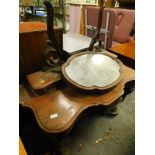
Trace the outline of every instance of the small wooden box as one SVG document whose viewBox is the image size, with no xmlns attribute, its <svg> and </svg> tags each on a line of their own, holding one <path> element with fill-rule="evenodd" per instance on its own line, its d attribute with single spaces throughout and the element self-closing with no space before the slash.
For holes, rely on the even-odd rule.
<svg viewBox="0 0 155 155">
<path fill-rule="evenodd" d="M 31 74 L 29 74 L 25 77 L 27 77 L 27 81 L 28 81 L 31 88 L 34 92 L 38 94 L 42 94 L 46 92 L 53 87 L 55 83 L 59 81 L 61 78 L 61 73 L 53 72 L 45 71 L 47 72 L 39 71 Z"/>
</svg>

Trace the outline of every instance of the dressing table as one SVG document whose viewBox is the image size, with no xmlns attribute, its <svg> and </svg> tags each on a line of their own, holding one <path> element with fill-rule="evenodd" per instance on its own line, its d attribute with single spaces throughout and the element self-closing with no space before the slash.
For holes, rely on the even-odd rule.
<svg viewBox="0 0 155 155">
<path fill-rule="evenodd" d="M 61 78 L 52 85 L 50 85 L 50 89 L 46 89 L 42 92 L 38 93 L 37 89 L 43 88 L 42 82 L 46 84 L 54 78 L 52 78 L 55 72 L 50 71 L 50 75 L 42 76 L 35 76 L 35 81 L 34 79 L 32 83 L 32 77 L 34 77 L 33 71 L 29 72 L 25 72 L 35 65 L 29 62 L 29 66 L 23 65 L 20 71 L 24 70 L 24 75 L 28 78 L 26 79 L 21 78 L 21 81 L 19 89 L 19 100 L 20 108 L 28 109 L 32 112 L 38 128 L 37 129 L 46 137 L 51 140 L 51 145 L 54 147 L 51 151 L 52 154 L 57 155 L 61 154 L 58 148 L 60 147 L 60 143 L 64 136 L 73 128 L 77 121 L 84 117 L 86 113 L 93 109 L 100 108 L 103 112 L 105 114 L 116 106 L 122 96 L 126 94 L 131 87 L 134 81 L 134 77 L 135 71 L 128 67 L 123 64 L 121 66 L 121 79 L 112 88 L 107 91 L 101 92 L 95 91 L 91 92 L 87 91 L 82 91 L 77 89 L 71 85 L 68 84 L 64 78 Z M 37 66 L 41 65 L 40 62 L 35 61 L 35 57 L 34 56 L 32 62 L 36 62 Z M 39 68 L 37 71 L 37 75 L 42 75 L 43 73 Z M 28 60 L 29 55 L 24 54 L 24 60 Z M 40 87 L 36 87 L 35 83 L 37 79 Z M 38 55 L 42 57 L 42 53 L 37 53 Z M 32 50 L 32 55 L 36 50 Z M 33 43 L 32 41 L 31 47 L 33 47 Z M 61 40 L 61 38 L 58 39 Z"/>
</svg>

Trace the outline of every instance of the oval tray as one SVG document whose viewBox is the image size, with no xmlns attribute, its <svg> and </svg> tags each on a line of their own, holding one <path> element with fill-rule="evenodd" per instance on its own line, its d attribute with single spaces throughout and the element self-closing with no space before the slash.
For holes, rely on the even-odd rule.
<svg viewBox="0 0 155 155">
<path fill-rule="evenodd" d="M 122 63 L 116 58 L 102 52 L 92 52 L 89 51 L 81 53 L 75 54 L 68 59 L 67 62 L 64 63 L 62 67 L 62 73 L 64 77 L 69 83 L 78 88 L 85 90 L 104 90 L 109 89 L 115 86 L 121 79 L 122 78 L 121 73 L 121 69 Z"/>
</svg>

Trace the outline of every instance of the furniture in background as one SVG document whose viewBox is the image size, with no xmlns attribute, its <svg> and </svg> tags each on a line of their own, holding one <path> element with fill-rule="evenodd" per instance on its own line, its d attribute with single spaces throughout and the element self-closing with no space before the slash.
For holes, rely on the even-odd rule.
<svg viewBox="0 0 155 155">
<path fill-rule="evenodd" d="M 110 9 L 105 8 L 103 11 L 102 16 L 102 17 L 101 34 L 99 39 L 101 40 L 103 44 L 103 48 L 106 49 L 111 47 L 112 46 L 112 42 L 114 30 L 115 24 L 116 19 L 114 11 Z M 92 38 L 96 29 L 98 21 L 99 7 L 85 7 L 84 10 L 84 23 L 85 31 L 85 35 L 90 37 Z"/>
<path fill-rule="evenodd" d="M 76 53 L 79 52 L 85 51 L 88 50 L 89 44 L 90 46 L 91 38 L 86 36 L 85 36 L 75 33 L 65 33 L 67 34 L 63 34 L 63 49 L 68 53 L 71 55 Z"/>
<path fill-rule="evenodd" d="M 93 94 L 88 92 L 83 93 L 77 90 L 66 83 L 63 79 L 57 83 L 49 90 L 40 95 L 33 91 L 33 87 L 28 87 L 27 83 L 25 83 L 24 77 L 28 74 L 40 70 L 44 62 L 44 57 L 43 53 L 47 45 L 46 42 L 47 36 L 46 27 L 45 29 L 46 23 L 20 23 L 20 38 L 19 42 L 20 46 L 20 64 L 23 65 L 20 69 L 20 77 L 23 72 L 23 79 L 21 79 L 21 84 L 19 90 L 19 98 L 20 108 L 25 109 L 29 109 L 33 113 L 33 117 L 37 124 L 36 133 L 39 129 L 39 134 L 46 137 L 48 139 L 52 140 L 51 144 L 53 145 L 53 154 L 59 154 L 58 149 L 60 142 L 65 134 L 67 134 L 74 126 L 80 117 L 84 116 L 90 109 L 94 109 L 98 108 L 101 109 L 102 113 L 108 112 L 110 110 L 119 102 L 120 97 L 126 93 L 125 89 L 127 84 L 134 81 L 134 70 L 122 64 L 122 78 L 120 82 L 113 88 L 104 93 L 100 92 L 101 93 L 94 92 Z M 62 50 L 62 29 L 56 29 L 55 31 L 57 39 L 59 43 Z M 72 46 L 72 42 L 70 42 L 70 46 Z M 42 82 L 41 78 L 39 82 Z"/>
<path fill-rule="evenodd" d="M 48 38 L 47 33 L 47 27 L 46 23 L 40 22 L 20 22 L 19 25 L 19 75 L 20 81 L 24 81 L 23 80 L 27 74 L 32 73 L 39 70 L 43 67 L 44 61 L 44 52 L 47 46 L 47 42 L 46 42 Z M 61 49 L 63 49 L 62 29 L 60 28 L 55 28 L 55 33 L 57 41 L 58 42 Z"/>
<path fill-rule="evenodd" d="M 87 36 L 85 36 L 75 33 L 65 33 L 67 34 L 63 34 L 63 50 L 70 55 L 71 55 L 81 52 L 88 51 L 89 45 L 90 47 L 90 43 L 91 41 L 93 39 Z M 118 56 L 106 50 L 101 51 L 104 52 L 106 54 L 108 54 L 114 57 L 116 57 Z M 97 42 L 95 45 L 95 49 L 98 45 L 98 44 Z"/>
<path fill-rule="evenodd" d="M 20 21 L 41 21 L 46 22 L 46 11 L 43 5 L 43 1 L 45 0 L 20 0 L 19 3 L 19 7 L 22 12 L 22 18 L 21 16 L 21 12 L 20 15 Z M 66 27 L 65 12 L 66 12 L 65 5 L 66 0 L 53 0 L 55 1 L 51 1 L 53 5 L 54 9 L 54 22 L 55 26 L 60 27 L 62 27 L 65 31 Z"/>
<path fill-rule="evenodd" d="M 102 27 L 101 32 L 103 33 L 101 37 L 100 38 L 106 45 L 106 46 L 102 48 L 106 48 L 107 49 L 113 47 L 129 42 L 134 39 L 134 37 L 129 35 L 134 25 L 135 19 L 135 11 L 133 10 L 114 8 L 112 9 L 105 8 L 103 12 L 103 16 Z M 98 20 L 98 16 L 99 8 L 95 6 L 84 6 L 83 9 L 83 13 L 84 13 L 83 17 L 84 25 L 81 26 L 85 28 L 85 36 L 80 35 L 75 33 L 67 34 L 63 34 L 64 50 L 69 53 L 70 53 L 78 51 L 85 49 L 89 46 L 90 39 L 93 35 L 93 30 L 95 30 Z M 80 23 L 79 25 L 80 20 L 78 21 L 77 19 L 77 23 L 73 23 L 72 27 L 72 31 L 76 32 L 77 29 L 79 33 L 80 27 Z M 79 15 L 80 18 L 80 14 L 76 13 L 80 11 L 80 7 L 75 5 L 74 5 L 69 9 L 73 9 L 75 14 L 72 16 L 74 17 Z M 70 21 L 70 22 L 76 19 L 76 18 L 72 20 L 72 17 Z M 70 46 L 71 40 L 72 42 L 72 46 Z M 108 18 L 108 14 L 109 12 L 109 16 Z M 77 28 L 76 30 L 73 28 Z"/>
<path fill-rule="evenodd" d="M 130 33 L 134 25 L 135 21 L 135 12 L 136 11 L 127 9 L 123 9 L 117 8 L 119 9 L 111 9 L 114 11 L 116 18 L 115 26 L 114 30 L 113 37 L 112 47 L 125 43 L 130 42 L 128 41 L 134 40 L 134 37 L 129 35 L 131 34 Z"/>
<path fill-rule="evenodd" d="M 135 67 L 135 40 L 134 40 L 132 41 L 131 41 L 127 43 L 122 44 L 117 46 L 115 46 L 109 49 L 108 50 L 113 53 L 117 55 L 120 60 L 126 65 L 134 69 Z"/>
<path fill-rule="evenodd" d="M 94 0 L 94 2 L 92 2 L 88 0 L 88 1 L 79 0 L 77 1 L 71 2 L 73 1 L 67 2 L 66 6 L 67 5 L 70 5 L 69 10 L 69 24 L 70 32 L 75 33 L 83 34 L 84 36 L 84 20 L 83 22 L 84 14 L 84 8 L 87 6 L 97 7 L 98 5 L 98 0 Z M 105 4 L 104 4 L 106 8 L 109 8 L 114 7 L 114 0 L 109 0 L 105 1 Z"/>
<path fill-rule="evenodd" d="M 103 30 L 107 31 L 106 23 L 108 26 L 108 33 L 109 33 L 107 37 L 107 44 L 106 48 L 114 47 L 123 43 L 129 42 L 129 41 L 134 39 L 134 37 L 131 37 L 130 34 L 135 22 L 135 11 L 133 10 L 115 8 L 109 9 L 105 8 L 103 13 L 103 17 L 102 26 Z M 99 8 L 97 7 L 85 7 L 84 18 L 85 35 L 87 35 L 90 37 L 92 37 L 93 28 L 91 28 L 97 25 L 97 23 Z M 105 41 L 105 35 L 104 35 L 99 39 L 103 40 L 104 43 Z M 107 21 L 107 13 L 110 12 L 109 21 Z M 89 25 L 90 29 L 88 31 L 88 27 Z"/>
<path fill-rule="evenodd" d="M 130 35 L 135 23 L 135 11 L 133 10 L 117 8 L 105 8 L 103 12 L 103 17 L 101 33 L 102 33 L 100 40 L 104 43 L 102 47 L 106 49 L 126 43 L 132 40 L 134 40 L 134 35 L 132 36 Z M 76 34 L 74 33 L 85 35 L 89 37 L 92 37 L 96 26 L 97 25 L 99 8 L 97 4 L 79 3 L 69 3 L 70 5 L 70 18 L 69 22 L 70 22 L 69 28 L 70 28 L 69 32 L 73 33 L 72 35 Z M 72 36 L 71 40 L 73 40 L 74 37 L 74 42 L 75 43 L 72 47 L 72 52 L 77 50 L 76 42 L 80 41 L 75 37 Z M 65 35 L 63 40 L 65 43 L 65 39 L 67 39 L 69 35 Z M 109 6 L 112 5 L 112 1 L 109 1 Z M 68 45 L 64 45 L 66 49 L 66 47 Z M 79 37 L 82 38 L 82 36 Z M 86 39 L 89 40 L 91 39 Z M 81 47 L 80 50 L 82 49 Z"/>
<path fill-rule="evenodd" d="M 97 3 L 93 4 L 89 3 L 76 3 L 70 2 L 70 4 L 69 2 L 70 6 L 69 15 L 70 13 L 69 20 L 69 31 L 72 33 L 84 34 L 83 21 L 83 10 L 85 6 L 94 6 L 94 7 L 98 5 Z"/>
</svg>

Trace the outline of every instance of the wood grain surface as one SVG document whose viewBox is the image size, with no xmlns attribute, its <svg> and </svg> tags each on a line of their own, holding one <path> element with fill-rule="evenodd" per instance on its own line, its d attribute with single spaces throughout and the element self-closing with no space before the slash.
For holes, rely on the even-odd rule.
<svg viewBox="0 0 155 155">
<path fill-rule="evenodd" d="M 124 65 L 122 67 L 122 80 L 110 91 L 106 93 L 82 93 L 73 88 L 69 86 L 64 86 L 60 88 L 56 88 L 56 87 L 52 89 L 48 92 L 43 95 L 39 96 L 34 96 L 30 95 L 26 89 L 21 84 L 19 91 L 19 99 L 20 99 L 19 103 L 23 106 L 30 107 L 33 112 L 40 128 L 44 130 L 46 132 L 52 134 L 61 133 L 66 131 L 70 129 L 76 122 L 80 116 L 80 114 L 88 108 L 91 107 L 100 106 L 98 105 L 108 106 L 110 105 L 120 97 L 124 94 L 124 88 L 126 83 L 134 80 L 134 70 Z"/>
</svg>

